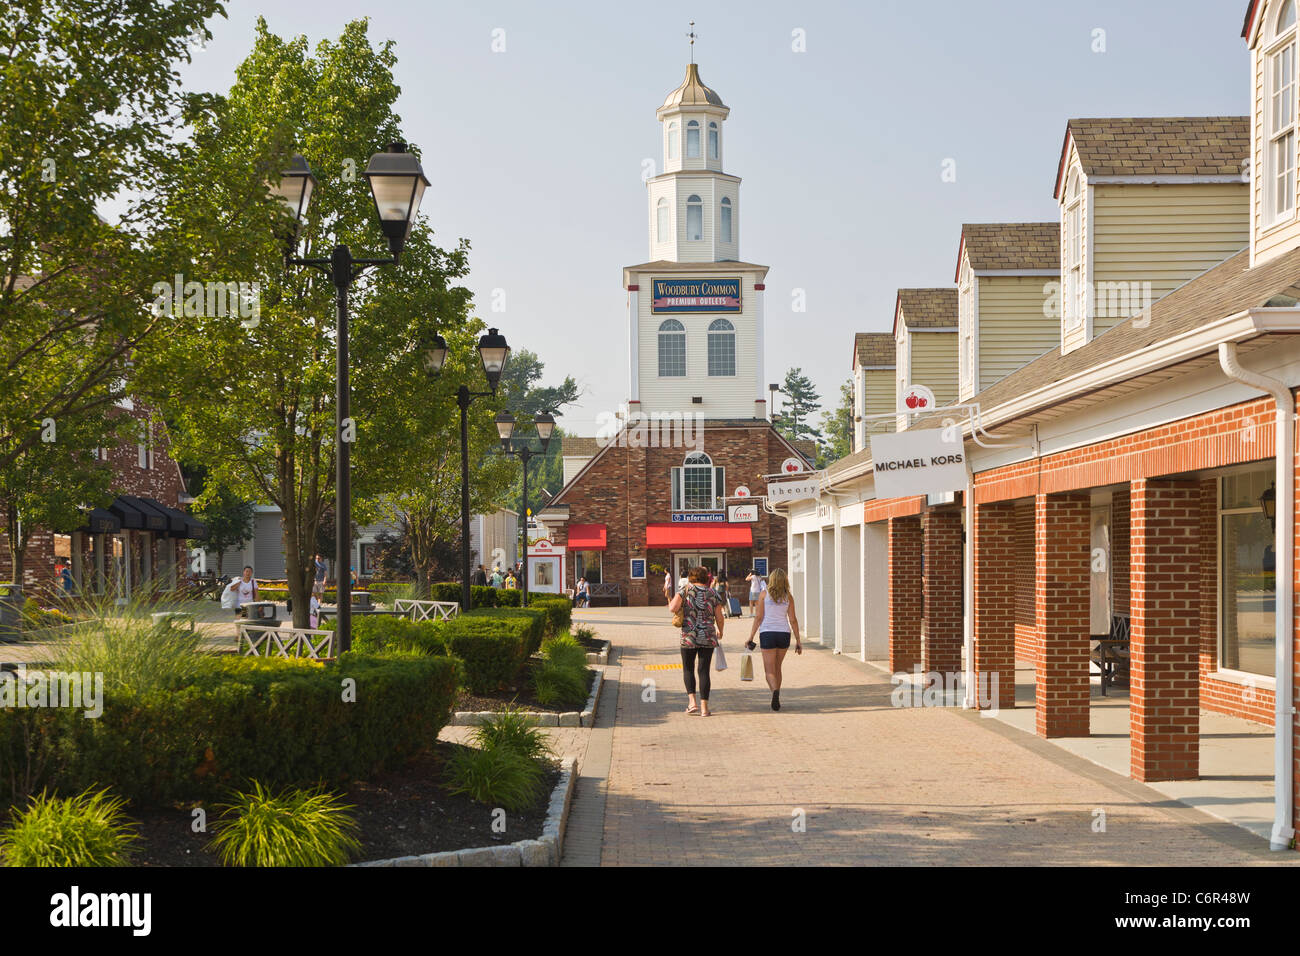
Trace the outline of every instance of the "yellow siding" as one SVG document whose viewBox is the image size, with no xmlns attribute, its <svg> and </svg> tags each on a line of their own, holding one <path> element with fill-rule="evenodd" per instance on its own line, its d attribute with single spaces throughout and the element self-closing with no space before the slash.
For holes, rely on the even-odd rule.
<svg viewBox="0 0 1300 956">
<path fill-rule="evenodd" d="M 1246 183 L 1154 185 L 1096 185 L 1093 193 L 1092 282 L 1093 335 L 1097 335 L 1244 248 L 1249 243 L 1249 192 Z"/>
<path fill-rule="evenodd" d="M 945 332 L 918 331 L 913 329 L 909 333 L 911 352 L 911 383 L 927 386 L 934 392 L 936 402 L 940 407 L 958 401 L 958 359 L 956 331 Z"/>
<path fill-rule="evenodd" d="M 982 391 L 1060 344 L 1060 319 L 1056 316 L 1046 316 L 1044 307 L 1049 293 L 1044 291 L 1044 285 L 1059 281 L 1055 276 L 978 277 L 978 386 Z"/>
<path fill-rule="evenodd" d="M 894 412 L 896 408 L 896 393 L 895 370 L 864 370 L 864 415 L 874 415 Z M 895 421 L 891 419 L 877 419 L 866 423 L 866 433 L 868 437 L 873 433 L 895 430 Z"/>
</svg>

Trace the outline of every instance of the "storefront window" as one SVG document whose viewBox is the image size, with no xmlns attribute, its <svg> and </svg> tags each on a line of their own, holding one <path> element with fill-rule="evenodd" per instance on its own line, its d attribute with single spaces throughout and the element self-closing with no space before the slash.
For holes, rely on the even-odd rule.
<svg viewBox="0 0 1300 956">
<path fill-rule="evenodd" d="M 593 550 L 577 552 L 576 565 L 576 580 L 585 577 L 589 584 L 602 583 L 602 552 Z"/>
<path fill-rule="evenodd" d="M 1220 519 L 1221 631 L 1220 664 L 1221 668 L 1274 677 L 1276 579 L 1273 528 L 1260 508 L 1260 497 L 1270 486 L 1274 472 L 1270 468 L 1222 478 Z"/>
</svg>

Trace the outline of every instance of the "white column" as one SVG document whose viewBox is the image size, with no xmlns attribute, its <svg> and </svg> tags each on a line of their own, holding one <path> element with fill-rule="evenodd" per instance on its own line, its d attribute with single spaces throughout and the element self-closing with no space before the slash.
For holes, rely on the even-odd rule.
<svg viewBox="0 0 1300 956">
<path fill-rule="evenodd" d="M 867 592 L 868 565 L 867 561 L 868 549 L 867 541 L 868 535 L 868 526 L 864 520 L 859 529 L 858 541 L 859 551 L 857 567 L 858 571 L 858 579 L 853 585 L 858 589 L 857 600 L 859 612 L 859 659 L 865 662 L 867 658 L 867 633 L 868 625 Z"/>
<path fill-rule="evenodd" d="M 639 401 L 639 292 L 637 288 L 631 288 L 628 293 L 629 327 L 629 371 L 630 381 L 629 400 L 634 401 Z"/>
</svg>

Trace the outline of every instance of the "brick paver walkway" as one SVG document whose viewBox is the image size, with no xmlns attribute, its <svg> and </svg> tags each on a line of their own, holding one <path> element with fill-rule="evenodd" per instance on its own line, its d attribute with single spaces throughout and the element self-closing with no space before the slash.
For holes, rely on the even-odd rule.
<svg viewBox="0 0 1300 956">
<path fill-rule="evenodd" d="M 587 750 L 565 863 L 641 864 L 1152 864 L 1299 864 L 1300 853 L 1271 853 L 1264 841 L 1007 726 L 961 710 L 893 708 L 885 675 L 814 645 L 787 660 L 782 712 L 771 712 L 759 658 L 753 685 L 738 680 L 738 651 L 750 622 L 734 621 L 724 645 L 730 652 L 731 670 L 714 675 L 712 718 L 685 715 L 681 671 L 650 668 L 677 660 L 676 640 L 662 609 L 610 609 L 575 614 L 615 642 L 616 655 L 601 705 L 604 712 Z M 1105 832 L 1095 832 L 1096 811 L 1104 812 Z M 592 795 L 603 797 L 603 828 Z M 644 693 L 646 679 L 655 681 L 654 700 Z M 601 733 L 611 735 L 612 746 L 599 747 Z"/>
</svg>

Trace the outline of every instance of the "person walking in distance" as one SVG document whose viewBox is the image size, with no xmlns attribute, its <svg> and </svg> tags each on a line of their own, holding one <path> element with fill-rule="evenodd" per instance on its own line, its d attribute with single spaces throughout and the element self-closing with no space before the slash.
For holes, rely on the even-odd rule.
<svg viewBox="0 0 1300 956">
<path fill-rule="evenodd" d="M 723 605 L 716 591 L 707 586 L 708 571 L 701 566 L 689 570 L 686 586 L 672 598 L 668 610 L 675 615 L 680 610 L 683 616 L 680 645 L 684 682 L 688 697 L 687 713 L 710 717 L 709 699 L 711 687 L 710 668 L 714 650 L 720 643 L 725 623 Z M 697 675 L 698 679 L 698 704 L 697 699 Z"/>
<path fill-rule="evenodd" d="M 756 616 L 759 599 L 767 586 L 762 577 L 755 569 L 751 569 L 747 575 L 746 580 L 749 584 L 749 604 L 751 612 L 751 617 Z"/>
<path fill-rule="evenodd" d="M 782 663 L 789 648 L 792 635 L 794 639 L 796 654 L 802 653 L 796 609 L 785 572 L 781 568 L 771 572 L 767 588 L 761 595 L 747 647 L 753 649 L 755 634 L 759 638 L 767 683 L 772 692 L 771 706 L 774 711 L 781 710 L 780 693 L 782 681 Z"/>
</svg>

